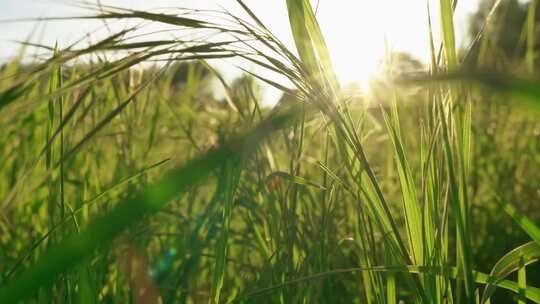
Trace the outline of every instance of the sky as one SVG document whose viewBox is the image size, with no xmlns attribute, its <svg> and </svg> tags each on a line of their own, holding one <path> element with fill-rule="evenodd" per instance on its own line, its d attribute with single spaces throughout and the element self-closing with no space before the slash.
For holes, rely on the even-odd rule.
<svg viewBox="0 0 540 304">
<path fill-rule="evenodd" d="M 317 5 L 317 0 L 312 0 L 313 5 L 318 7 L 317 16 L 329 47 L 334 67 L 341 83 L 366 82 L 375 70 L 384 53 L 386 40 L 392 50 L 409 52 L 421 60 L 426 61 L 429 55 L 427 24 L 427 2 L 430 5 L 434 29 L 439 29 L 439 19 L 438 0 L 320 0 Z M 86 13 L 67 5 L 73 0 L 0 0 L 0 20 L 8 19 L 79 15 Z M 289 26 L 285 0 L 243 0 L 280 39 L 290 46 L 294 46 Z M 222 6 L 235 13 L 242 14 L 241 8 L 233 0 L 101 0 L 103 4 L 146 10 L 167 7 L 208 8 L 218 8 Z M 98 27 L 99 23 L 80 21 L 58 21 L 50 22 L 40 28 L 40 41 L 53 46 L 56 40 L 61 45 L 66 45 Z M 12 40 L 24 41 L 35 26 L 31 22 L 0 23 L 0 60 L 5 60 L 15 54 L 18 46 Z M 455 20 L 458 42 L 463 42 L 466 32 L 467 19 L 477 8 L 478 0 L 459 0 Z M 434 33 L 438 41 L 438 30 Z"/>
</svg>

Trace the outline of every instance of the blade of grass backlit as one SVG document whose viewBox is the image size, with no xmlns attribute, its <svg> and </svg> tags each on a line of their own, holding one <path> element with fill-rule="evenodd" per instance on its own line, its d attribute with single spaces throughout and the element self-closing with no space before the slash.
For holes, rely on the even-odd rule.
<svg viewBox="0 0 540 304">
<path fill-rule="evenodd" d="M 443 123 L 443 129 L 444 149 L 446 156 L 450 186 L 450 199 L 456 223 L 457 233 L 457 249 L 456 251 L 458 263 L 462 267 L 465 278 L 465 285 L 466 299 L 468 303 L 474 303 L 475 291 L 472 273 L 472 260 L 470 249 L 469 232 L 467 228 L 468 218 L 468 214 L 466 200 L 466 193 L 464 189 L 466 184 L 460 183 L 465 175 L 463 165 L 458 168 L 454 167 L 454 159 L 456 159 L 451 146 L 453 141 L 450 133 L 452 129 L 456 127 L 451 110 L 448 114 L 439 104 L 439 114 Z M 449 0 L 440 0 L 442 37 L 446 62 L 447 70 L 454 71 L 458 68 L 458 60 L 456 50 L 455 31 L 453 18 L 455 1 Z M 451 108 L 455 102 L 452 98 L 457 98 L 457 89 L 455 85 L 450 87 L 448 104 Z M 465 162 L 459 153 L 462 150 L 458 150 L 457 161 L 463 163 Z"/>
<path fill-rule="evenodd" d="M 442 32 L 442 36 L 443 40 L 444 50 L 446 54 L 447 61 L 447 65 L 449 70 L 454 70 L 458 64 L 456 51 L 455 38 L 454 24 L 453 17 L 454 12 L 453 9 L 453 0 L 440 0 L 441 20 Z"/>
<path fill-rule="evenodd" d="M 381 106 L 381 111 L 393 146 L 398 171 L 398 175 L 402 193 L 405 218 L 407 229 L 407 234 L 412 258 L 415 264 L 420 264 L 424 263 L 424 254 L 425 246 L 424 241 L 426 236 L 431 235 L 429 232 L 424 234 L 422 226 L 422 214 L 411 169 L 409 165 L 403 144 L 399 121 L 397 106 L 397 97 L 394 91 L 391 103 L 391 113 L 389 116 Z M 388 77 L 393 80 L 392 72 L 390 70 Z M 389 58 L 387 64 L 391 65 L 391 58 Z"/>
<path fill-rule="evenodd" d="M 449 119 L 449 115 L 444 113 L 441 104 L 437 105 L 442 124 L 444 150 L 448 171 L 448 176 L 450 187 L 450 205 L 453 210 L 456 224 L 457 238 L 457 257 L 461 267 L 465 275 L 465 283 L 468 301 L 473 304 L 474 300 L 474 285 L 472 273 L 472 261 L 470 253 L 470 247 L 469 236 L 466 230 L 466 226 L 465 211 L 460 200 L 459 194 L 458 177 L 454 165 L 454 159 L 455 155 L 452 153 L 451 140 L 449 132 L 450 127 L 448 123 Z"/>
<path fill-rule="evenodd" d="M 310 72 L 311 76 L 317 80 L 327 84 L 330 90 L 337 91 L 338 87 L 337 79 L 333 70 L 328 50 L 319 26 L 314 14 L 309 0 L 287 0 L 287 5 L 290 23 L 297 50 L 304 65 Z"/>
<path fill-rule="evenodd" d="M 527 44 L 526 59 L 528 71 L 531 74 L 533 74 L 535 70 L 535 65 L 536 51 L 535 40 L 537 32 L 536 31 L 536 16 L 537 10 L 538 0 L 531 0 L 529 5 L 527 19 Z"/>
</svg>

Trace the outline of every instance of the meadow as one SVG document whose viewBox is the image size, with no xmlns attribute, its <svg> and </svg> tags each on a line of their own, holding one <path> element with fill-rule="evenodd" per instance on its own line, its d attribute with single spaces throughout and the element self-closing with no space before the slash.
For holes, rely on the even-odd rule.
<svg viewBox="0 0 540 304">
<path fill-rule="evenodd" d="M 180 8 L 165 14 L 81 3 L 89 18 L 106 21 L 135 20 L 137 24 L 84 46 L 78 44 L 65 48 L 24 43 L 18 57 L 0 67 L 0 303 L 474 303 L 540 303 L 540 207 L 540 82 L 537 77 L 536 0 L 528 4 L 528 16 L 521 25 L 522 50 L 511 56 L 504 52 L 491 26 L 505 7 L 496 1 L 467 48 L 456 45 L 452 0 L 440 0 L 440 10 L 429 17 L 441 19 L 441 29 L 425 25 L 430 32 L 441 31 L 442 44 L 431 41 L 431 62 L 411 64 L 409 57 L 388 51 L 378 79 L 372 80 L 370 92 L 359 92 L 338 83 L 314 9 L 309 0 L 286 0 L 295 49 L 288 47 L 240 0 L 246 19 L 224 11 L 200 11 Z M 241 59 L 281 78 L 247 70 L 234 81 L 227 81 L 212 64 L 213 60 Z M 156 23 L 187 34 L 178 39 L 157 39 L 143 29 Z M 262 85 L 280 90 L 284 95 L 274 107 L 265 102 Z M 49 57 L 26 60 L 29 47 L 42 49 Z"/>
</svg>

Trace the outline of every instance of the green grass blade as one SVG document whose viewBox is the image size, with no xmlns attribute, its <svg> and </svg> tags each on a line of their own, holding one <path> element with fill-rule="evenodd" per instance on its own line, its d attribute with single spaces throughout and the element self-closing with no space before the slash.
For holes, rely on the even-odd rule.
<svg viewBox="0 0 540 304">
<path fill-rule="evenodd" d="M 523 258 L 521 258 L 520 261 L 520 267 L 518 271 L 518 279 L 519 295 L 518 293 L 519 299 L 518 304 L 526 304 L 526 299 L 527 281 L 526 276 L 527 278 L 526 271 L 526 267 L 525 262 Z"/>
<path fill-rule="evenodd" d="M 490 277 L 484 290 L 481 303 L 485 303 L 492 295 L 496 288 L 496 283 L 502 280 L 512 273 L 521 269 L 524 269 L 525 266 L 535 262 L 540 258 L 540 245 L 535 242 L 530 242 L 514 249 L 501 258 L 494 266 L 490 273 Z"/>
<path fill-rule="evenodd" d="M 442 31 L 443 45 L 447 60 L 447 65 L 449 70 L 454 70 L 457 68 L 458 64 L 456 49 L 455 34 L 453 16 L 454 13 L 453 8 L 453 0 L 440 0 L 441 20 Z"/>
<path fill-rule="evenodd" d="M 310 74 L 316 81 L 320 81 L 328 86 L 330 90 L 337 92 L 339 86 L 331 62 L 327 46 L 318 23 L 314 14 L 309 0 L 287 0 L 287 6 L 289 14 L 289 18 L 292 31 L 297 50 L 304 65 L 309 70 Z"/>
<path fill-rule="evenodd" d="M 526 58 L 528 73 L 533 74 L 535 70 L 536 46 L 535 47 L 536 39 L 536 19 L 538 0 L 531 0 L 529 5 L 527 19 L 527 43 Z"/>
<path fill-rule="evenodd" d="M 412 259 L 416 265 L 424 263 L 424 243 L 425 237 L 422 226 L 422 214 L 418 200 L 414 179 L 406 157 L 399 130 L 399 124 L 396 112 L 392 114 L 393 119 L 390 119 L 386 113 L 382 110 L 387 127 L 394 149 L 400 185 L 403 196 L 403 203 L 407 232 Z"/>
<path fill-rule="evenodd" d="M 458 184 L 458 177 L 454 165 L 454 160 L 455 156 L 452 150 L 452 147 L 450 135 L 449 114 L 446 114 L 442 108 L 442 105 L 437 105 L 439 114 L 441 118 L 442 123 L 444 151 L 448 170 L 448 176 L 450 187 L 450 205 L 453 211 L 456 224 L 457 236 L 457 259 L 465 275 L 465 283 L 468 301 L 472 303 L 474 302 L 474 290 L 472 272 L 472 260 L 470 250 L 470 243 L 469 238 L 470 236 L 467 231 L 465 214 L 466 210 L 463 210 L 462 201 L 460 201 L 460 190 Z"/>
<path fill-rule="evenodd" d="M 214 268 L 213 283 L 212 285 L 211 296 L 208 303 L 212 304 L 216 304 L 220 303 L 221 293 L 224 283 L 226 268 L 226 264 L 228 249 L 228 245 L 232 210 L 234 205 L 235 194 L 241 172 L 241 168 L 239 162 L 234 159 L 231 159 L 226 162 L 224 166 L 224 174 L 221 176 L 225 181 L 223 185 L 224 189 L 222 189 L 223 193 L 222 220 L 221 232 L 216 251 L 216 260 Z"/>
<path fill-rule="evenodd" d="M 386 294 L 387 299 L 386 299 L 388 304 L 396 304 L 397 295 L 396 288 L 396 274 L 390 271 L 387 275 L 387 296 Z"/>
<path fill-rule="evenodd" d="M 530 219 L 510 204 L 503 202 L 499 202 L 499 203 L 505 212 L 514 219 L 514 220 L 531 238 L 534 241 L 540 246 L 540 228 Z"/>
</svg>

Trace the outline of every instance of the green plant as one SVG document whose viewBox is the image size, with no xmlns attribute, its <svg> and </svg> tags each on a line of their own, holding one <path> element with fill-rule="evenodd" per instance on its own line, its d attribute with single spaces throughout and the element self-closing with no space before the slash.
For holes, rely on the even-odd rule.
<svg viewBox="0 0 540 304">
<path fill-rule="evenodd" d="M 137 36 L 138 27 L 123 30 L 85 48 L 54 49 L 51 59 L 23 67 L 17 60 L 2 70 L 0 96 L 1 129 L 0 178 L 2 217 L 0 302 L 146 302 L 327 302 L 396 303 L 400 300 L 422 303 L 483 303 L 499 295 L 496 288 L 509 290 L 522 304 L 528 299 L 540 304 L 540 290 L 532 285 L 531 274 L 540 253 L 538 230 L 534 221 L 509 202 L 538 199 L 537 167 L 539 146 L 536 115 L 517 109 L 508 122 L 500 113 L 487 120 L 477 108 L 493 114 L 501 104 L 501 96 L 528 109 L 536 108 L 539 95 L 532 80 L 461 69 L 461 59 L 454 37 L 453 13 L 455 2 L 440 0 L 443 44 L 437 49 L 431 38 L 432 61 L 429 74 L 396 80 L 392 54 L 387 54 L 388 106 L 374 94 L 359 101 L 350 97 L 335 78 L 326 43 L 309 0 L 286 0 L 296 51 L 288 49 L 241 0 L 236 1 L 249 17 L 248 21 L 226 12 L 180 10 L 180 14 L 161 14 L 104 6 L 87 6 L 98 13 L 87 18 L 106 20 L 137 19 L 200 33 L 188 39 L 152 40 L 151 36 Z M 288 79 L 289 86 L 251 71 L 230 85 L 205 60 L 239 57 Z M 500 214 L 503 209 L 515 223 L 509 230 L 517 244 L 511 249 L 484 240 L 498 225 L 485 213 Z M 272 110 L 263 106 L 255 79 L 283 91 L 284 97 Z M 400 82 L 410 86 L 423 85 L 413 105 L 401 103 Z M 209 91 L 212 76 L 224 88 L 224 101 L 216 100 Z M 499 141 L 514 141 L 510 150 L 497 154 L 492 146 Z M 138 71 L 137 64 L 154 61 L 166 62 Z M 497 261 L 485 262 L 484 251 L 498 253 Z M 123 55 L 118 59 L 103 60 L 109 53 Z M 511 132 L 517 123 L 527 135 Z M 528 69 L 534 69 L 529 48 Z M 134 271 L 141 266 L 151 273 Z M 73 63 L 86 56 L 86 63 Z M 517 272 L 517 281 L 507 277 Z"/>
</svg>

